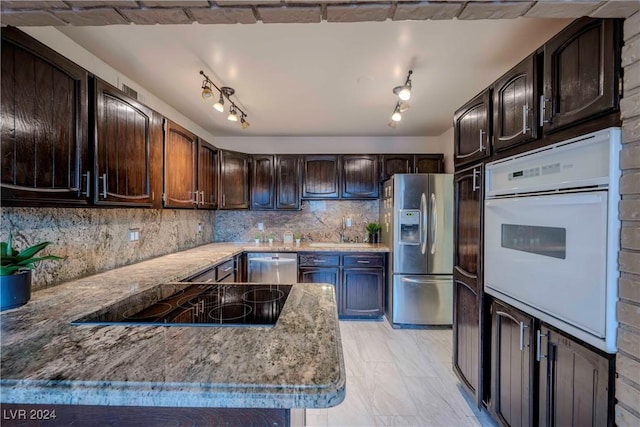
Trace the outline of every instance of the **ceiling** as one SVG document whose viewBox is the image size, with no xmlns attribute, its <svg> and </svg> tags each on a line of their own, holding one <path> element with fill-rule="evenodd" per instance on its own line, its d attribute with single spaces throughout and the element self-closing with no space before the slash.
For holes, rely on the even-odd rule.
<svg viewBox="0 0 640 427">
<path fill-rule="evenodd" d="M 568 24 L 567 19 L 518 18 L 505 20 L 447 20 L 340 23 L 326 22 L 303 24 L 201 25 L 117 25 L 94 27 L 57 27 L 60 31 L 208 131 L 217 136 L 438 136 L 450 128 L 455 110 Z M 232 86 L 236 91 L 235 102 L 248 113 L 249 129 L 243 129 L 212 108 L 213 101 L 203 101 L 200 96 L 202 80 L 199 70 L 207 73 L 218 86 Z M 403 84 L 409 69 L 413 69 L 411 106 L 395 130 L 387 126 L 397 98 L 392 91 L 393 87 Z"/>
</svg>

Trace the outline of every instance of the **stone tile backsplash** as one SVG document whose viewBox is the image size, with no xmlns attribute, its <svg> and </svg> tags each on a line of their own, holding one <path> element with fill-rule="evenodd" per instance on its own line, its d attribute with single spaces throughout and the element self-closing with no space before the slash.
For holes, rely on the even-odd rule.
<svg viewBox="0 0 640 427">
<path fill-rule="evenodd" d="M 343 218 L 351 218 L 353 226 L 345 229 L 345 238 L 353 241 L 357 238 L 361 243 L 366 236 L 365 225 L 370 222 L 379 222 L 379 201 L 330 201 L 303 201 L 302 209 L 298 211 L 222 211 L 216 212 L 215 233 L 215 242 L 252 242 L 256 234 L 260 234 L 264 239 L 272 233 L 275 242 L 283 242 L 283 232 L 288 231 L 301 234 L 303 241 L 339 241 Z M 261 221 L 264 225 L 264 231 L 258 231 L 258 225 Z"/>
<path fill-rule="evenodd" d="M 45 288 L 66 281 L 204 244 L 213 242 L 214 211 L 155 209 L 56 208 L 23 208 L 3 207 L 1 211 L 0 234 L 1 241 L 6 241 L 9 231 L 13 231 L 14 245 L 18 250 L 43 241 L 54 242 L 43 252 L 68 257 L 63 261 L 45 261 L 38 264 L 33 277 L 33 290 Z M 139 238 L 138 242 L 127 242 L 127 229 L 139 229 Z M 198 233 L 198 223 L 202 228 Z"/>
</svg>

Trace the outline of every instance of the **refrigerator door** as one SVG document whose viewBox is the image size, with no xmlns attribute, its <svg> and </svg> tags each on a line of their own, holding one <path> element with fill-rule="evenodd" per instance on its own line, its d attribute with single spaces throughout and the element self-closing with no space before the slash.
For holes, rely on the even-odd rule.
<svg viewBox="0 0 640 427">
<path fill-rule="evenodd" d="M 429 274 L 428 259 L 425 255 L 428 248 L 428 226 L 427 222 L 428 210 L 427 194 L 429 194 L 427 174 L 399 174 L 393 176 L 394 183 L 393 188 L 393 236 L 393 272 L 408 274 Z"/>
<path fill-rule="evenodd" d="M 429 188 L 427 195 L 427 209 L 426 230 L 427 249 L 425 252 L 427 259 L 427 274 L 452 274 L 453 270 L 453 176 L 450 174 L 428 174 Z"/>
<path fill-rule="evenodd" d="M 392 324 L 427 325 L 452 325 L 453 294 L 453 285 L 452 276 L 418 275 L 393 275 L 393 281 L 392 318 L 390 319 Z"/>
</svg>

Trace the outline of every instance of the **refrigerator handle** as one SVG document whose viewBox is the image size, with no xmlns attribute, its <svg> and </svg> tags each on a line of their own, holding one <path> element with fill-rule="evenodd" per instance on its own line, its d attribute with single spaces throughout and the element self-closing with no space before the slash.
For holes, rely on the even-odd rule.
<svg viewBox="0 0 640 427">
<path fill-rule="evenodd" d="M 437 222 L 436 198 L 435 194 L 431 192 L 430 201 L 430 213 L 431 225 L 430 229 L 431 233 L 431 240 L 430 251 L 431 255 L 434 255 L 436 250 L 436 241 L 438 221 Z"/>
<path fill-rule="evenodd" d="M 423 255 L 426 253 L 427 241 L 427 234 L 428 226 L 427 222 L 428 216 L 427 207 L 426 196 L 423 192 L 421 196 L 420 207 L 420 212 L 421 216 L 420 227 L 419 234 L 420 232 L 420 238 L 421 252 Z"/>
</svg>

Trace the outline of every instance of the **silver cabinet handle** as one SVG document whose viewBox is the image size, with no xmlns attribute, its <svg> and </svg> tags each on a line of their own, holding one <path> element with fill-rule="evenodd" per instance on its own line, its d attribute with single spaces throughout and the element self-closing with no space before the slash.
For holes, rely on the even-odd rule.
<svg viewBox="0 0 640 427">
<path fill-rule="evenodd" d="M 524 322 L 520 322 L 520 334 L 519 347 L 521 351 L 524 350 L 525 347 L 524 342 L 524 333 L 526 328 L 528 328 L 528 325 L 525 325 Z M 529 345 L 525 346 L 528 347 L 529 347 Z"/>
<path fill-rule="evenodd" d="M 523 135 L 527 133 L 530 129 L 528 126 L 528 118 L 529 108 L 527 104 L 526 104 L 522 106 L 523 120 L 522 133 Z"/>
<path fill-rule="evenodd" d="M 224 269 L 224 272 L 227 272 L 233 270 L 234 267 L 228 267 Z"/>
<path fill-rule="evenodd" d="M 370 261 L 366 260 L 357 260 L 357 263 L 360 264 L 370 264 Z"/>
<path fill-rule="evenodd" d="M 543 355 L 541 347 L 542 337 L 548 337 L 548 334 L 542 334 L 540 330 L 537 330 L 536 333 L 537 337 L 536 344 L 537 348 L 536 349 L 536 360 L 540 362 L 543 358 L 547 358 L 547 355 Z"/>
<path fill-rule="evenodd" d="M 82 174 L 82 177 L 86 177 L 85 191 L 83 193 L 81 190 L 80 195 L 84 195 L 88 197 L 90 196 L 90 182 L 91 172 L 89 171 L 85 172 L 87 173 Z"/>
<path fill-rule="evenodd" d="M 472 184 L 473 188 L 473 192 L 480 190 L 480 186 L 478 185 L 477 184 L 477 178 L 480 174 L 480 172 L 476 169 L 474 168 L 472 173 L 473 175 L 473 182 Z"/>
<path fill-rule="evenodd" d="M 551 119 L 547 120 L 545 120 L 546 108 L 546 103 L 551 101 L 551 100 L 547 98 L 546 99 L 544 95 L 540 95 L 540 120 L 539 118 L 540 123 L 539 123 L 541 127 L 543 127 L 545 123 L 551 123 L 552 121 Z"/>
<path fill-rule="evenodd" d="M 313 262 L 316 263 L 326 263 L 326 260 L 318 259 L 314 259 Z"/>
<path fill-rule="evenodd" d="M 103 181 L 103 185 L 102 196 L 105 200 L 107 197 L 107 175 L 105 172 L 99 179 Z"/>
</svg>

